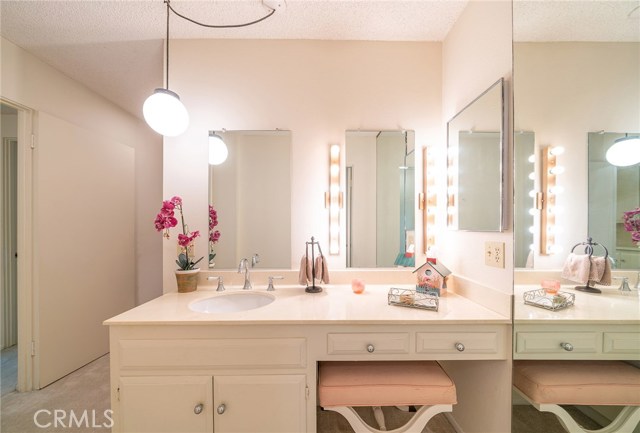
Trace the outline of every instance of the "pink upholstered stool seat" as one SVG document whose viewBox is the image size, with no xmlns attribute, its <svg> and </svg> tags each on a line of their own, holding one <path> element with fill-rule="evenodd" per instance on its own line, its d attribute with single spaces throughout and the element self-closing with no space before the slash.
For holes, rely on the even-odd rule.
<svg viewBox="0 0 640 433">
<path fill-rule="evenodd" d="M 455 384 L 436 361 L 381 361 L 347 362 L 334 361 L 320 363 L 318 375 L 319 379 L 318 389 L 319 405 L 325 409 L 337 412 L 344 416 L 351 425 L 355 432 L 374 432 L 387 430 L 380 406 L 422 406 L 410 421 L 404 426 L 393 431 L 398 432 L 421 432 L 431 417 L 442 412 L 450 412 L 457 401 Z M 358 406 L 371 406 L 381 430 L 376 430 L 365 424 L 353 408 Z"/>
<path fill-rule="evenodd" d="M 631 433 L 640 422 L 640 369 L 621 361 L 557 360 L 514 361 L 513 372 L 514 389 L 540 411 L 554 413 L 567 431 L 571 433 Z M 595 431 L 583 429 L 561 405 L 616 406 L 624 406 L 615 419 L 607 426 Z"/>
<path fill-rule="evenodd" d="M 621 361 L 563 361 L 559 360 L 537 361 L 522 361 L 514 361 L 514 385 L 536 402 L 543 403 L 578 405 L 620 405 L 625 406 L 640 405 L 640 369 Z"/>
</svg>

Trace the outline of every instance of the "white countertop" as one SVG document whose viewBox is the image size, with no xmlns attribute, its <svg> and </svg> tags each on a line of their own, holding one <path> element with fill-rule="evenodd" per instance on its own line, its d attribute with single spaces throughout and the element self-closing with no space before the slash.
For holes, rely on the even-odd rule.
<svg viewBox="0 0 640 433">
<path fill-rule="evenodd" d="M 439 311 L 433 311 L 387 305 L 387 295 L 390 285 L 385 285 L 367 285 L 364 293 L 358 295 L 352 292 L 350 285 L 322 285 L 324 291 L 314 294 L 305 293 L 304 288 L 300 286 L 281 286 L 271 293 L 277 298 L 271 304 L 255 309 L 241 312 L 225 313 L 198 313 L 189 309 L 187 305 L 198 300 L 231 292 L 243 290 L 228 287 L 225 293 L 203 288 L 191 293 L 169 293 L 105 321 L 105 325 L 228 325 L 285 324 L 432 324 L 436 322 L 443 324 L 511 324 L 511 319 L 492 311 L 463 297 L 450 293 L 440 297 Z M 415 288 L 409 285 L 392 285 L 399 288 Z M 252 291 L 264 292 L 265 288 L 259 288 Z"/>
<path fill-rule="evenodd" d="M 516 285 L 514 296 L 514 324 L 523 324 L 536 323 L 543 320 L 545 324 L 551 324 L 555 322 L 567 324 L 566 321 L 571 321 L 572 324 L 591 324 L 595 322 L 605 324 L 635 324 L 640 325 L 640 301 L 638 297 L 638 290 L 632 289 L 631 293 L 624 294 L 614 287 L 597 287 L 602 290 L 601 294 L 588 293 L 575 290 L 576 283 L 572 285 L 562 285 L 560 291 L 575 294 L 575 300 L 574 305 L 560 310 L 554 311 L 530 305 L 524 304 L 523 295 L 524 291 L 540 289 L 540 285 Z"/>
</svg>

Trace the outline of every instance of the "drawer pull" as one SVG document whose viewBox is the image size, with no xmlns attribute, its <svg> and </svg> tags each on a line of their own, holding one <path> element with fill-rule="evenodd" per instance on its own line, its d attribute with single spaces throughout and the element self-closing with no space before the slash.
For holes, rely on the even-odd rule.
<svg viewBox="0 0 640 433">
<path fill-rule="evenodd" d="M 455 342 L 455 347 L 459 352 L 463 352 L 465 349 L 465 347 L 463 343 L 457 342 L 456 344 Z"/>
<path fill-rule="evenodd" d="M 375 350 L 375 349 L 374 345 L 370 344 L 366 346 L 368 347 L 366 348 L 369 353 L 373 353 Z"/>
<path fill-rule="evenodd" d="M 203 411 L 204 406 L 203 405 L 201 402 L 194 407 L 194 413 L 197 415 L 201 414 Z"/>
<path fill-rule="evenodd" d="M 572 344 L 565 342 L 563 342 L 559 345 L 566 351 L 573 351 L 573 347 Z"/>
<path fill-rule="evenodd" d="M 224 403 L 222 404 L 220 404 L 217 408 L 217 413 L 221 415 L 225 413 L 226 407 Z"/>
</svg>

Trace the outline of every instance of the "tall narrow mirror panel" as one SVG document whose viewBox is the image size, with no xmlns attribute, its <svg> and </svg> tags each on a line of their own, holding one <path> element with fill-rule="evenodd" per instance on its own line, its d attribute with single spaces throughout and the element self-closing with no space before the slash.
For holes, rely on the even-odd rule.
<svg viewBox="0 0 640 433">
<path fill-rule="evenodd" d="M 211 230 L 219 232 L 219 239 L 215 242 L 210 239 L 210 266 L 222 269 L 235 269 L 242 258 L 250 258 L 257 253 L 259 257 L 259 268 L 291 268 L 291 162 L 290 158 L 291 136 L 290 131 L 221 131 L 216 133 L 226 142 L 228 150 L 228 159 L 219 165 L 209 165 L 209 199 L 210 211 L 214 210 L 217 223 Z"/>
<path fill-rule="evenodd" d="M 414 131 L 347 131 L 345 148 L 346 210 L 346 266 L 362 268 L 403 266 L 414 267 L 415 233 L 415 138 Z"/>
</svg>

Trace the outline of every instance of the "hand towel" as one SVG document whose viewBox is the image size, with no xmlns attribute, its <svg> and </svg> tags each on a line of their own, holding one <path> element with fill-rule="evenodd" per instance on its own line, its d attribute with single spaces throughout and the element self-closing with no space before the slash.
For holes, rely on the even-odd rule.
<svg viewBox="0 0 640 433">
<path fill-rule="evenodd" d="M 328 268 L 325 256 L 321 256 L 322 269 L 322 273 L 321 278 L 322 282 L 328 285 L 330 281 L 329 276 Z"/>
<path fill-rule="evenodd" d="M 590 257 L 587 255 L 581 255 L 570 253 L 567 258 L 564 264 L 561 277 L 582 284 L 587 284 L 591 266 Z"/>
<path fill-rule="evenodd" d="M 323 256 L 317 256 L 315 260 L 314 268 L 315 272 L 313 276 L 314 276 L 314 278 L 318 280 L 322 280 L 323 270 L 323 259 L 322 261 Z"/>
<path fill-rule="evenodd" d="M 299 273 L 299 284 L 307 286 L 312 278 L 313 278 L 311 268 L 310 261 L 307 260 L 307 255 L 302 255 Z"/>
<path fill-rule="evenodd" d="M 589 281 L 592 281 L 598 284 L 602 278 L 604 273 L 605 263 L 605 257 L 591 256 L 590 259 L 590 264 Z"/>
<path fill-rule="evenodd" d="M 611 285 L 612 281 L 611 268 L 611 262 L 609 258 L 610 257 L 605 257 L 604 260 L 604 271 L 602 276 L 599 282 L 599 284 L 608 286 Z"/>
</svg>

